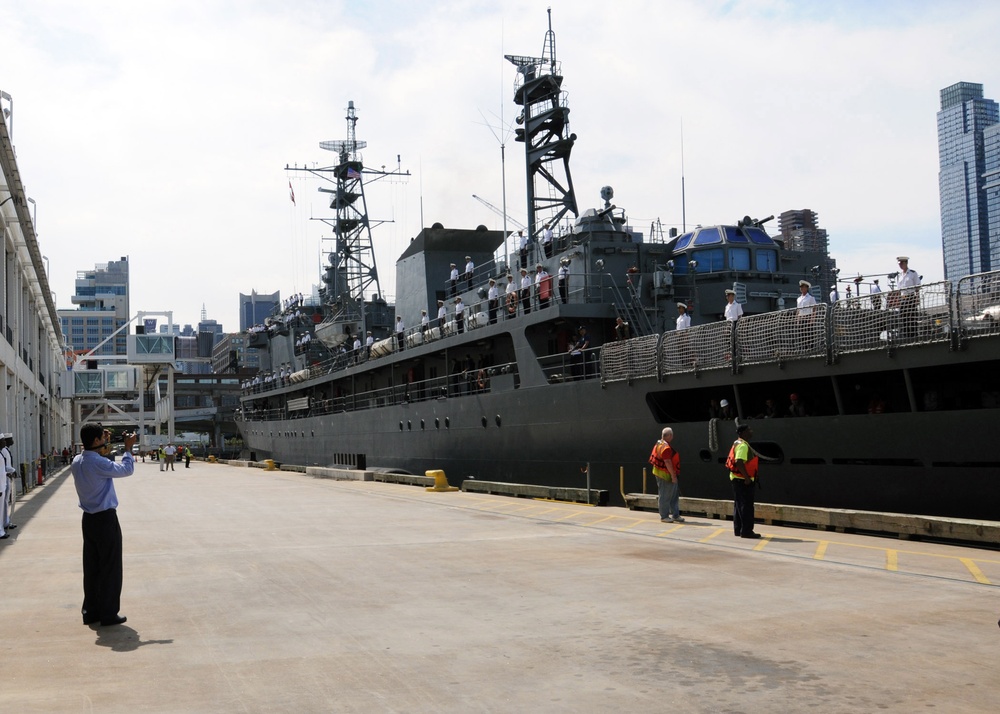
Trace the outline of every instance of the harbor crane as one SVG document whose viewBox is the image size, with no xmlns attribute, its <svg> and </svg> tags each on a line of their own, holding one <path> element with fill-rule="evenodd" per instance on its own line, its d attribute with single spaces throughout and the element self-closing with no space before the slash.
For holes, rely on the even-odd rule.
<svg viewBox="0 0 1000 714">
<path fill-rule="evenodd" d="M 502 218 L 506 217 L 506 220 L 515 226 L 519 230 L 527 231 L 527 226 L 509 216 L 504 214 L 503 210 L 497 207 L 486 200 L 474 194 L 471 196 L 481 203 L 497 215 Z"/>
</svg>

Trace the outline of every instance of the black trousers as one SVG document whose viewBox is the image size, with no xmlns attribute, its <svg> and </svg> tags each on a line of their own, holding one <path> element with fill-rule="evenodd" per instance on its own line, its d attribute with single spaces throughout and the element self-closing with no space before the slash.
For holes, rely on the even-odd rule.
<svg viewBox="0 0 1000 714">
<path fill-rule="evenodd" d="M 733 516 L 734 534 L 738 536 L 753 534 L 754 524 L 755 483 L 745 484 L 743 479 L 732 479 L 734 494 L 734 512 Z"/>
<path fill-rule="evenodd" d="M 84 602 L 82 610 L 84 621 L 109 621 L 119 614 L 123 576 L 122 555 L 122 534 L 115 508 L 92 514 L 84 512 L 82 521 L 83 545 Z"/>
</svg>

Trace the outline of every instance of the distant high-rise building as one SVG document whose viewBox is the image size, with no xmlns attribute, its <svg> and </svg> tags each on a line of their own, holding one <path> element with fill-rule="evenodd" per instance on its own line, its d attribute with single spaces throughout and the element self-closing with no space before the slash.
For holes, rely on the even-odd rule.
<svg viewBox="0 0 1000 714">
<path fill-rule="evenodd" d="M 999 266 L 992 252 L 996 252 L 1000 234 L 993 233 L 991 253 L 990 219 L 987 183 L 993 186 L 996 220 L 1000 221 L 1000 199 L 996 198 L 997 185 L 1000 181 L 1000 146 L 996 142 L 996 130 L 987 131 L 1000 122 L 1000 106 L 993 100 L 983 98 L 983 84 L 960 82 L 940 90 L 941 108 L 937 115 L 940 166 L 939 179 L 941 221 L 945 279 L 956 279 L 969 274 L 987 271 Z M 993 170 L 987 168 L 987 132 L 990 138 Z"/>
<path fill-rule="evenodd" d="M 118 261 L 95 265 L 93 270 L 78 271 L 76 279 L 74 294 L 70 301 L 79 307 L 75 309 L 62 309 L 57 311 L 62 325 L 63 332 L 72 350 L 79 353 L 89 351 L 101 345 L 94 355 L 125 355 L 127 351 L 127 331 L 123 330 L 105 344 L 100 344 L 129 321 L 129 269 L 127 257 L 123 257 Z"/>
<path fill-rule="evenodd" d="M 207 318 L 207 312 L 203 303 L 201 314 L 201 318 L 197 326 L 197 330 L 198 334 L 207 332 L 213 334 L 213 344 L 217 344 L 222 338 L 224 334 L 223 326 L 215 320 Z"/>
<path fill-rule="evenodd" d="M 778 223 L 781 236 L 785 243 L 786 248 L 800 252 L 811 251 L 827 254 L 829 250 L 829 241 L 827 231 L 818 227 L 818 214 L 810 209 L 784 211 L 780 214 Z"/>
<path fill-rule="evenodd" d="M 280 292 L 269 294 L 259 294 L 253 290 L 250 295 L 240 294 L 240 331 L 244 332 L 253 325 L 262 324 L 266 317 L 270 316 L 280 304 Z"/>
<path fill-rule="evenodd" d="M 1000 122 L 985 129 L 983 133 L 984 141 L 984 150 L 985 170 L 983 175 L 984 183 L 983 187 L 986 198 L 988 221 L 988 241 L 989 245 L 990 269 L 995 270 L 1000 269 Z"/>
<path fill-rule="evenodd" d="M 249 370 L 255 370 L 259 368 L 259 354 L 257 349 L 246 349 L 247 336 L 243 333 L 228 333 L 214 346 L 212 357 L 213 372 L 217 374 L 234 373 Z"/>
</svg>

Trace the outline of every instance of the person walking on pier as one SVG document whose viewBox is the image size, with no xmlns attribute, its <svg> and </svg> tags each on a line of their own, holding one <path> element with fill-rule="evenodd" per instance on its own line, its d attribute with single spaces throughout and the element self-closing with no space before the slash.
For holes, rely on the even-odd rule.
<svg viewBox="0 0 1000 714">
<path fill-rule="evenodd" d="M 657 479 L 659 515 L 662 522 L 673 522 L 684 523 L 684 518 L 680 516 L 679 505 L 679 486 L 678 479 L 680 467 L 680 456 L 671 444 L 674 435 L 672 428 L 666 427 L 662 430 L 660 440 L 656 442 L 649 458 L 653 473 Z"/>
<path fill-rule="evenodd" d="M 743 538 L 756 539 L 762 537 L 754 531 L 754 513 L 755 489 L 758 469 L 758 456 L 748 442 L 753 436 L 753 432 L 749 424 L 739 424 L 737 428 L 737 438 L 732 447 L 726 460 L 726 464 L 734 492 L 734 510 L 733 514 L 734 536 Z"/>
<path fill-rule="evenodd" d="M 138 436 L 130 434 L 125 437 L 123 460 L 119 465 L 99 455 L 99 451 L 104 445 L 103 428 L 98 424 L 85 424 L 79 433 L 85 450 L 73 460 L 70 466 L 82 511 L 84 599 L 82 609 L 83 622 L 87 625 L 99 623 L 104 627 L 125 623 L 127 618 L 119 613 L 122 584 L 122 533 L 116 513 L 118 501 L 112 479 L 131 476 L 134 470 L 132 448 Z"/>
</svg>

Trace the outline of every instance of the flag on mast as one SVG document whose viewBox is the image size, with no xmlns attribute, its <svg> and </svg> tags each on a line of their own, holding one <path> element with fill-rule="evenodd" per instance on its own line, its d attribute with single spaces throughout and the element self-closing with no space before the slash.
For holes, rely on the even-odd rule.
<svg viewBox="0 0 1000 714">
<path fill-rule="evenodd" d="M 295 197 L 293 188 L 290 180 L 289 179 L 289 184 L 290 198 L 293 205 L 296 205 Z"/>
</svg>

